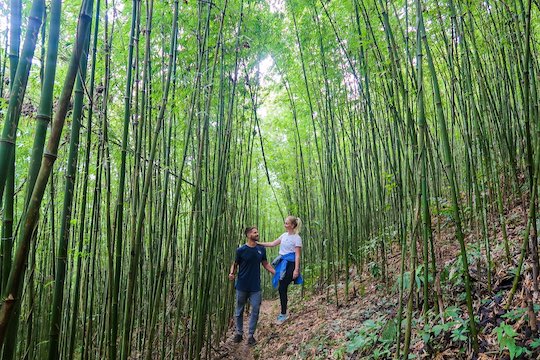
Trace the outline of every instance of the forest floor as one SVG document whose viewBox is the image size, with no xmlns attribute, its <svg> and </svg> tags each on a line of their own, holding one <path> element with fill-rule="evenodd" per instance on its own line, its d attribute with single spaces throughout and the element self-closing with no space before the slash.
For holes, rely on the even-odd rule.
<svg viewBox="0 0 540 360">
<path fill-rule="evenodd" d="M 506 218 L 513 265 L 509 266 L 504 250 L 501 231 L 497 219 L 491 220 L 490 241 L 498 245 L 492 246 L 492 292 L 487 290 L 487 273 L 485 267 L 485 247 L 478 240 L 482 235 L 476 231 L 467 233 L 467 243 L 470 272 L 474 290 L 473 306 L 479 323 L 479 335 L 480 351 L 478 355 L 473 355 L 468 337 L 467 315 L 460 272 L 459 246 L 449 219 L 439 216 L 440 228 L 434 218 L 434 234 L 439 290 L 443 295 L 440 300 L 432 299 L 431 308 L 436 302 L 444 309 L 437 314 L 431 312 L 426 321 L 419 310 L 413 314 L 411 350 L 411 359 L 540 359 L 540 341 L 536 332 L 530 330 L 534 325 L 526 305 L 534 303 L 534 319 L 539 320 L 538 294 L 528 295 L 528 289 L 532 289 L 532 282 L 529 276 L 522 276 L 521 283 L 509 309 L 504 309 L 508 292 L 512 285 L 513 275 L 510 270 L 516 266 L 519 256 L 519 247 L 522 242 L 526 216 L 521 206 L 516 205 L 508 211 Z M 396 350 L 396 321 L 398 309 L 398 292 L 400 261 L 399 247 L 395 244 L 389 257 L 388 272 L 388 281 L 384 282 L 379 274 L 365 270 L 361 276 L 354 268 L 349 272 L 350 282 L 347 295 L 343 279 L 336 287 L 330 286 L 305 291 L 303 298 L 299 288 L 290 289 L 290 319 L 280 326 L 275 321 L 279 311 L 279 300 L 265 300 L 262 305 L 258 328 L 256 333 L 257 345 L 248 347 L 246 339 L 238 345 L 232 342 L 234 331 L 232 325 L 226 339 L 220 345 L 212 358 L 242 360 L 265 359 L 391 359 Z M 415 297 L 415 309 L 422 309 L 420 297 Z M 530 266 L 526 262 L 524 274 L 530 273 Z M 416 276 L 417 284 L 421 281 L 421 276 Z M 401 325 L 405 329 L 406 318 Z"/>
</svg>

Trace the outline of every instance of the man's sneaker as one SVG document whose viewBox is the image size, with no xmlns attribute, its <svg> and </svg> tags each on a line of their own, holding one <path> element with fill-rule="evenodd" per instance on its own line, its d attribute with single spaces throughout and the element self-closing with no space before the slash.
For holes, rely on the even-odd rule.
<svg viewBox="0 0 540 360">
<path fill-rule="evenodd" d="M 285 322 L 288 318 L 288 315 L 286 314 L 279 314 L 277 317 L 277 323 L 280 325 Z"/>
<path fill-rule="evenodd" d="M 236 343 L 240 343 L 242 341 L 243 337 L 241 334 L 235 334 L 234 338 L 233 339 L 234 342 Z"/>
<path fill-rule="evenodd" d="M 253 336 L 249 336 L 248 341 L 247 340 L 248 345 L 252 346 L 256 344 L 256 341 L 254 337 Z"/>
</svg>

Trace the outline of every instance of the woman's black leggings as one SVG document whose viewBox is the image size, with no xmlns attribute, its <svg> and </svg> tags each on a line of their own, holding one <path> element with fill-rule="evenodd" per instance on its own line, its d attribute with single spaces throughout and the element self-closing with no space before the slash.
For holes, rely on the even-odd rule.
<svg viewBox="0 0 540 360">
<path fill-rule="evenodd" d="M 293 280 L 293 275 L 295 263 L 291 262 L 287 262 L 286 270 L 285 275 L 283 279 L 279 281 L 279 286 L 278 288 L 280 297 L 281 309 L 281 314 L 287 314 L 287 301 L 288 303 L 287 290 L 289 285 Z"/>
</svg>

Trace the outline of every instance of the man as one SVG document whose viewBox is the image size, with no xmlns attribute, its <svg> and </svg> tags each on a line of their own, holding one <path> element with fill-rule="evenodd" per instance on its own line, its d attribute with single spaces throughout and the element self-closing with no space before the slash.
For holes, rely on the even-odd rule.
<svg viewBox="0 0 540 360">
<path fill-rule="evenodd" d="M 235 286 L 236 290 L 236 307 L 235 311 L 236 325 L 236 332 L 233 340 L 237 343 L 241 342 L 243 337 L 243 314 L 245 305 L 249 299 L 252 309 L 249 324 L 249 330 L 248 345 L 255 345 L 254 333 L 256 329 L 262 298 L 260 280 L 260 263 L 270 273 L 275 274 L 274 268 L 268 263 L 265 248 L 256 243 L 259 239 L 259 233 L 257 227 L 247 227 L 244 232 L 247 239 L 246 243 L 237 249 L 235 261 L 231 266 L 229 276 L 229 280 L 234 280 L 237 268 L 239 267 L 238 276 Z"/>
</svg>

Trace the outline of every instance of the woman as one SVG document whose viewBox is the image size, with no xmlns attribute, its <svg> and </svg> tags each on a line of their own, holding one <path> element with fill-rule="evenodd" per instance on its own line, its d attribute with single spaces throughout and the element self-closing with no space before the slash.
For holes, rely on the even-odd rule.
<svg viewBox="0 0 540 360">
<path fill-rule="evenodd" d="M 277 318 L 279 325 L 288 319 L 287 310 L 287 305 L 288 301 L 287 292 L 289 284 L 294 281 L 297 284 L 302 284 L 303 282 L 300 272 L 301 253 L 302 245 L 302 240 L 299 234 L 302 225 L 300 218 L 293 216 L 289 216 L 284 220 L 284 225 L 286 232 L 282 234 L 279 238 L 274 241 L 266 243 L 257 243 L 265 247 L 272 247 L 280 245 L 279 256 L 273 262 L 276 272 L 273 278 L 273 284 L 274 288 L 278 287 L 280 297 L 281 311 Z"/>
</svg>

